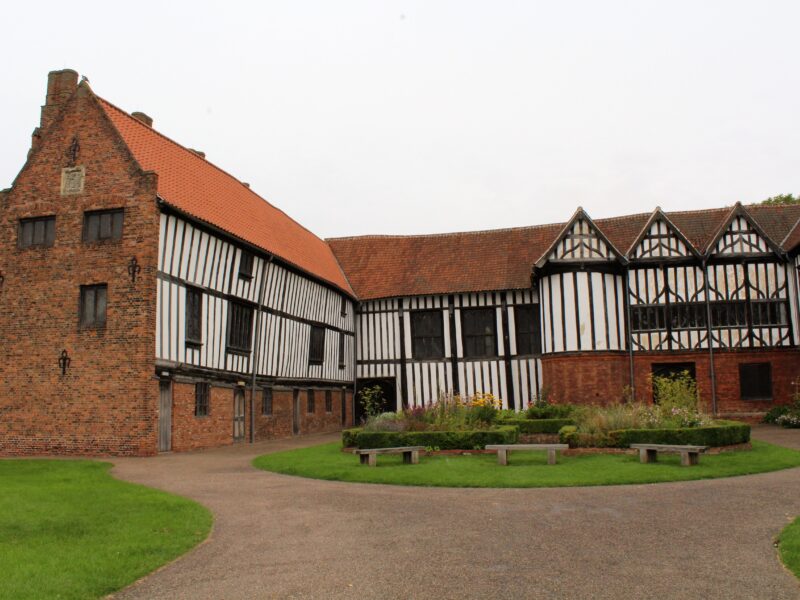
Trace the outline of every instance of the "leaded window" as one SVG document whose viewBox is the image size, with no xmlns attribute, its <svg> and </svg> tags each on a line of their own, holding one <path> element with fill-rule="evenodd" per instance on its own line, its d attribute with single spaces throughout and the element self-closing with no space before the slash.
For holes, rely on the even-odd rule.
<svg viewBox="0 0 800 600">
<path fill-rule="evenodd" d="M 252 253 L 242 250 L 241 253 L 238 274 L 240 278 L 247 279 L 252 279 L 253 266 L 254 262 L 254 257 Z"/>
<path fill-rule="evenodd" d="M 270 387 L 266 387 L 262 389 L 262 415 L 269 416 L 273 415 L 273 389 Z"/>
<path fill-rule="evenodd" d="M 496 316 L 494 308 L 472 308 L 461 310 L 463 352 L 465 357 L 472 358 L 492 357 L 497 355 Z"/>
<path fill-rule="evenodd" d="M 186 343 L 190 345 L 200 345 L 202 342 L 202 292 L 195 288 L 186 288 L 186 313 L 185 336 Z"/>
<path fill-rule="evenodd" d="M 107 284 L 81 286 L 80 291 L 80 328 L 103 328 L 106 324 L 107 302 Z"/>
<path fill-rule="evenodd" d="M 758 363 L 743 363 L 739 365 L 740 389 L 740 395 L 742 400 L 772 400 L 772 384 L 771 363 L 767 362 L 762 362 Z"/>
<path fill-rule="evenodd" d="M 124 214 L 124 209 L 115 209 L 113 210 L 94 211 L 84 213 L 83 236 L 84 242 L 119 241 L 122 237 Z"/>
<path fill-rule="evenodd" d="M 788 322 L 788 314 L 787 305 L 785 301 L 773 300 L 757 300 L 751 302 L 752 322 L 752 326 L 786 326 Z"/>
<path fill-rule="evenodd" d="M 541 353 L 540 319 L 538 305 L 521 305 L 514 308 L 514 314 L 517 355 L 535 355 Z"/>
<path fill-rule="evenodd" d="M 325 327 L 321 326 L 311 326 L 309 342 L 309 364 L 322 364 L 324 361 L 325 337 Z"/>
<path fill-rule="evenodd" d="M 411 311 L 411 330 L 413 359 L 439 359 L 444 357 L 443 315 L 441 310 Z"/>
<path fill-rule="evenodd" d="M 41 247 L 49 247 L 53 246 L 55 237 L 55 216 L 20 219 L 18 233 L 18 245 L 20 248 Z"/>
<path fill-rule="evenodd" d="M 706 328 L 707 324 L 707 309 L 705 303 L 700 302 L 698 303 L 675 303 L 670 306 L 671 326 L 673 330 L 702 329 Z"/>
<path fill-rule="evenodd" d="M 209 406 L 210 384 L 206 383 L 195 383 L 195 416 L 200 417 L 209 415 Z"/>
<path fill-rule="evenodd" d="M 631 330 L 634 332 L 643 332 L 665 330 L 667 322 L 666 319 L 666 307 L 663 305 L 638 305 L 630 307 L 631 317 Z"/>
<path fill-rule="evenodd" d="M 233 301 L 229 303 L 228 318 L 227 341 L 227 351 L 246 353 L 250 351 L 251 347 L 251 340 L 253 316 L 253 307 Z"/>
<path fill-rule="evenodd" d="M 712 327 L 727 327 L 734 328 L 747 326 L 747 309 L 745 300 L 738 301 L 721 301 L 713 302 L 710 304 Z"/>
</svg>

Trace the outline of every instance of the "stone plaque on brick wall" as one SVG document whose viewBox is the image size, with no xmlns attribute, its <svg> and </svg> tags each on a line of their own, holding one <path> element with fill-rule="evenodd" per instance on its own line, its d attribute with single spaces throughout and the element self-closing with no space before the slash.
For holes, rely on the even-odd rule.
<svg viewBox="0 0 800 600">
<path fill-rule="evenodd" d="M 61 194 L 63 195 L 78 194 L 83 192 L 85 175 L 85 167 L 81 166 L 76 167 L 70 167 L 62 169 L 61 188 Z"/>
</svg>

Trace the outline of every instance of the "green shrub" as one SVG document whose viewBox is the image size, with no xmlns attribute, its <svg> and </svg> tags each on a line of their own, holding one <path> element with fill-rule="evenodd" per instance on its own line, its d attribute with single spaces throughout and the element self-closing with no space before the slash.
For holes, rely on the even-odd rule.
<svg viewBox="0 0 800 600">
<path fill-rule="evenodd" d="M 502 425 L 517 426 L 521 434 L 554 434 L 559 433 L 559 430 L 568 425 L 573 425 L 573 420 L 565 418 L 536 419 L 520 418 L 510 418 L 506 417 L 498 420 L 497 422 Z"/>
<path fill-rule="evenodd" d="M 558 431 L 559 437 L 559 441 L 562 443 L 568 443 L 570 435 L 577 432 L 577 427 L 574 425 L 565 425 Z"/>
<path fill-rule="evenodd" d="M 611 431 L 604 433 L 583 433 L 565 428 L 560 431 L 560 438 L 563 443 L 567 443 L 572 447 L 609 447 L 628 448 L 631 444 L 640 443 L 682 445 L 701 445 L 715 447 L 745 443 L 750 440 L 750 428 L 749 424 L 732 421 L 715 421 L 713 424 L 699 427 L 672 429 L 627 429 Z"/>
<path fill-rule="evenodd" d="M 536 405 L 531 405 L 526 411 L 525 415 L 527 419 L 563 419 L 570 416 L 574 409 L 574 405 L 564 404 L 540 404 Z"/>
<path fill-rule="evenodd" d="M 348 429 L 342 430 L 342 446 L 346 448 L 349 447 L 356 447 L 357 444 L 356 439 L 357 434 L 363 430 L 360 428 L 352 428 Z"/>
<path fill-rule="evenodd" d="M 357 448 L 376 448 L 412 446 L 437 447 L 441 449 L 457 449 L 472 450 L 476 448 L 483 448 L 488 444 L 512 444 L 517 442 L 519 438 L 519 429 L 514 426 L 502 426 L 491 429 L 474 431 L 415 431 L 393 432 L 372 432 L 360 431 L 355 436 Z"/>
<path fill-rule="evenodd" d="M 780 406 L 776 406 L 772 408 L 767 412 L 762 421 L 764 423 L 768 423 L 775 424 L 778 418 L 786 414 L 790 411 L 790 407 L 786 405 L 782 405 Z"/>
<path fill-rule="evenodd" d="M 654 397 L 665 412 L 675 408 L 696 412 L 698 408 L 699 395 L 696 380 L 690 374 L 687 370 L 667 376 L 659 376 L 651 377 Z"/>
</svg>

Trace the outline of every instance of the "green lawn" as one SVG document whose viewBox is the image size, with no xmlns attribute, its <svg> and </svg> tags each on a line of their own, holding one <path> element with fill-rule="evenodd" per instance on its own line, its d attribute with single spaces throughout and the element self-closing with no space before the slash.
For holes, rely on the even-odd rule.
<svg viewBox="0 0 800 600">
<path fill-rule="evenodd" d="M 548 466 L 545 452 L 519 452 L 510 454 L 510 465 L 506 467 L 497 466 L 495 455 L 445 456 L 420 457 L 420 465 L 403 465 L 401 455 L 378 456 L 378 468 L 361 466 L 356 456 L 341 451 L 339 442 L 260 456 L 253 461 L 254 466 L 265 470 L 311 478 L 385 484 L 457 487 L 546 487 L 636 484 L 724 477 L 765 472 L 800 466 L 800 452 L 754 440 L 752 449 L 702 456 L 698 466 L 680 467 L 678 455 L 662 455 L 655 464 L 639 464 L 638 455 L 600 454 L 569 457 L 559 456 L 559 465 Z"/>
<path fill-rule="evenodd" d="M 208 535 L 212 521 L 210 512 L 195 502 L 160 491 L 116 480 L 109 475 L 110 464 L 83 460 L 0 460 L 0 598 L 95 598 L 104 596 L 127 585 L 192 548 Z"/>
<path fill-rule="evenodd" d="M 800 578 L 800 517 L 781 532 L 779 539 L 779 549 L 781 558 L 785 565 L 794 573 L 796 577 Z"/>
</svg>

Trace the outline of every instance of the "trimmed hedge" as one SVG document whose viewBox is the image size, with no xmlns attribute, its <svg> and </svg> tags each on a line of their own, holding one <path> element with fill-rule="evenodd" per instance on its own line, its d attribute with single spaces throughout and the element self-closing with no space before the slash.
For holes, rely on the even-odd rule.
<svg viewBox="0 0 800 600">
<path fill-rule="evenodd" d="M 517 426 L 521 434 L 556 434 L 565 426 L 574 424 L 571 419 L 561 418 L 538 419 L 522 418 L 502 418 L 497 421 L 498 424 L 509 426 Z"/>
<path fill-rule="evenodd" d="M 669 444 L 676 445 L 702 445 L 716 447 L 750 442 L 750 428 L 749 424 L 733 421 L 716 421 L 713 425 L 693 428 L 669 429 L 632 429 L 611 431 L 605 434 L 591 434 L 577 432 L 575 427 L 565 427 L 560 430 L 559 436 L 562 443 L 567 443 L 572 447 L 609 447 L 626 448 L 635 443 Z"/>
<path fill-rule="evenodd" d="M 488 444 L 510 444 L 517 443 L 519 436 L 519 429 L 514 426 L 501 426 L 490 430 L 462 431 L 420 431 L 398 432 L 372 432 L 360 431 L 355 434 L 355 446 L 359 448 L 377 448 L 411 446 L 437 447 L 443 450 L 458 449 L 471 450 L 477 447 L 483 448 Z"/>
<path fill-rule="evenodd" d="M 531 419 L 561 419 L 568 418 L 571 414 L 575 406 L 568 404 L 546 404 L 544 405 L 538 405 L 530 406 L 525 412 L 526 418 Z"/>
<path fill-rule="evenodd" d="M 356 438 L 357 434 L 361 432 L 363 428 L 351 428 L 342 430 L 342 444 L 344 448 L 352 447 L 356 447 Z"/>
</svg>

